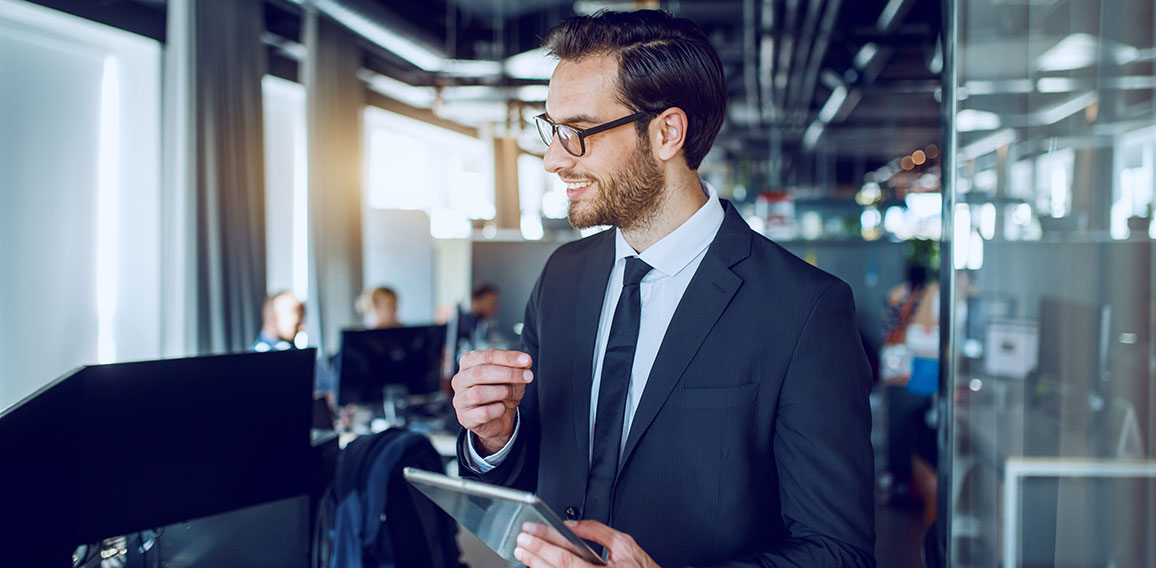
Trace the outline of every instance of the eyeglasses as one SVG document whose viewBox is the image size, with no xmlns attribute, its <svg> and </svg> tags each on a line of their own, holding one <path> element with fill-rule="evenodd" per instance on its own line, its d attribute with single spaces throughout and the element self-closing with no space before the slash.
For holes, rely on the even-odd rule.
<svg viewBox="0 0 1156 568">
<path fill-rule="evenodd" d="M 544 113 L 536 116 L 535 120 L 538 131 L 542 140 L 548 148 L 555 136 L 559 138 L 561 145 L 567 152 L 576 157 L 584 156 L 585 150 L 585 138 L 595 134 L 619 127 L 636 121 L 648 115 L 646 111 L 640 111 L 628 116 L 586 129 L 579 129 L 566 125 L 553 123 Z"/>
</svg>

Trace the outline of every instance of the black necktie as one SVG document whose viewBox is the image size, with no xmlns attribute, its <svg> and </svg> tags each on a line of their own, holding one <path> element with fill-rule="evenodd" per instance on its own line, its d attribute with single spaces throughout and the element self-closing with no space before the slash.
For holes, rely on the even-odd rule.
<svg viewBox="0 0 1156 568">
<path fill-rule="evenodd" d="M 583 518 L 609 524 L 611 498 L 618 467 L 623 432 L 625 408 L 639 331 L 641 305 L 639 284 L 652 267 L 636 256 L 627 258 L 624 273 L 622 291 L 615 310 L 603 361 L 595 422 L 590 468 L 583 511 Z"/>
</svg>

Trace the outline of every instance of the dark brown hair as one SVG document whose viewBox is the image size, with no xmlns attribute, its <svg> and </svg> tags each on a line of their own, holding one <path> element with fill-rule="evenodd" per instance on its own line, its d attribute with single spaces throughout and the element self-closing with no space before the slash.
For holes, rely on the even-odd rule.
<svg viewBox="0 0 1156 568">
<path fill-rule="evenodd" d="M 574 61 L 589 56 L 613 54 L 619 61 L 618 98 L 625 106 L 656 115 L 674 106 L 682 109 L 689 119 L 684 148 L 689 169 L 696 170 L 713 144 L 723 121 L 728 97 L 721 61 L 702 30 L 690 20 L 673 16 L 663 11 L 643 10 L 632 12 L 601 11 L 593 15 L 567 18 L 548 32 L 542 44 L 548 53 L 561 59 Z M 641 137 L 646 135 L 649 121 L 638 121 L 636 127 Z"/>
</svg>

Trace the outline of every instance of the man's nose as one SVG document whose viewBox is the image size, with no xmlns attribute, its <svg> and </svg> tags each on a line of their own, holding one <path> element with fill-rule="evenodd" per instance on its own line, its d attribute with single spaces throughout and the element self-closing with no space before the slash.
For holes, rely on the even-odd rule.
<svg viewBox="0 0 1156 568">
<path fill-rule="evenodd" d="M 560 141 L 555 136 L 548 147 L 543 159 L 544 168 L 548 172 L 555 173 L 561 170 L 573 168 L 576 164 L 576 158 L 564 149 Z"/>
</svg>

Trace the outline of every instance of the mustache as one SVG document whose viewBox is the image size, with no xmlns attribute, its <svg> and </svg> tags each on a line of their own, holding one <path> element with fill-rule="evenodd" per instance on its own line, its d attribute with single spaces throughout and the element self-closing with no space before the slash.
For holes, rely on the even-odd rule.
<svg viewBox="0 0 1156 568">
<path fill-rule="evenodd" d="M 598 177 L 582 171 L 569 169 L 556 171 L 556 175 L 561 179 L 567 178 L 574 179 L 586 179 L 595 182 L 600 181 Z"/>
</svg>

